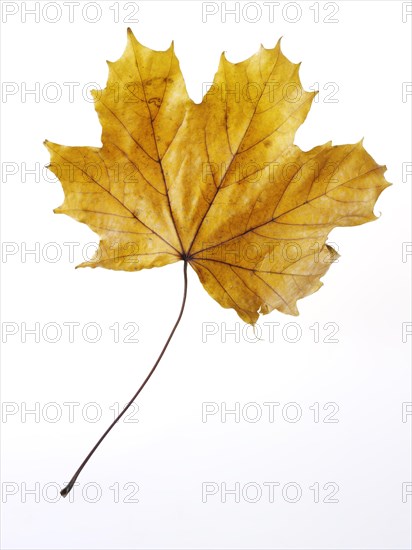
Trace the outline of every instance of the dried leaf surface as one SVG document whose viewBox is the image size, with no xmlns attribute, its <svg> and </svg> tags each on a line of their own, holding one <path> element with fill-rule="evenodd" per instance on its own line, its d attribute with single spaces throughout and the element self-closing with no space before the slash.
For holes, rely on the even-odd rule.
<svg viewBox="0 0 412 550">
<path fill-rule="evenodd" d="M 296 301 L 318 290 L 322 284 L 320 280 L 338 254 L 325 242 L 333 227 L 358 225 L 376 219 L 373 209 L 378 196 L 388 184 L 383 175 L 387 167 L 378 165 L 360 143 L 335 146 L 327 143 L 306 152 L 293 144 L 295 133 L 307 116 L 315 94 L 304 91 L 299 78 L 299 65 L 290 62 L 282 53 L 279 42 L 274 49 L 262 48 L 246 61 L 234 64 L 222 57 L 212 86 L 199 105 L 189 99 L 173 46 L 161 53 L 142 46 L 129 29 L 126 51 L 118 61 L 110 63 L 107 86 L 101 93 L 95 92 L 95 105 L 102 128 L 102 147 L 71 147 L 45 142 L 51 154 L 50 169 L 59 177 L 66 195 L 63 204 L 55 210 L 87 224 L 100 238 L 99 248 L 93 260 L 80 265 L 130 271 L 166 265 L 184 259 L 193 267 L 207 291 L 222 307 L 234 309 L 246 323 L 255 323 L 259 316 L 275 309 L 294 315 L 298 314 Z"/>
</svg>

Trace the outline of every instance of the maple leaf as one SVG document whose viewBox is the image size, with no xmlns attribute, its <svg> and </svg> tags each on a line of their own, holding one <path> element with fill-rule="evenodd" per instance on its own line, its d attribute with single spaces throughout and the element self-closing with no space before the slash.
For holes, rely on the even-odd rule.
<svg viewBox="0 0 412 550">
<path fill-rule="evenodd" d="M 213 83 L 200 104 L 195 104 L 188 96 L 173 45 L 166 51 L 155 51 L 140 45 L 129 28 L 127 46 L 120 60 L 110 64 L 106 89 L 93 93 L 102 131 L 102 147 L 72 147 L 46 142 L 51 158 L 50 169 L 60 178 L 65 194 L 64 203 L 54 212 L 66 214 L 88 225 L 101 239 L 94 259 L 80 265 L 132 271 L 184 261 L 185 291 L 181 312 L 166 347 L 181 317 L 186 297 L 188 263 L 196 271 L 205 289 L 222 307 L 234 309 L 245 322 L 254 324 L 259 316 L 275 310 L 294 315 L 298 314 L 296 301 L 318 290 L 322 284 L 320 280 L 338 254 L 325 240 L 334 227 L 358 225 L 376 219 L 372 209 L 379 195 L 389 184 L 384 178 L 385 166 L 378 165 L 360 143 L 334 146 L 330 142 L 305 152 L 293 143 L 296 131 L 306 118 L 315 94 L 303 90 L 299 77 L 299 64 L 291 63 L 282 53 L 279 42 L 274 49 L 262 48 L 247 60 L 233 65 L 222 55 Z"/>
<path fill-rule="evenodd" d="M 86 224 L 101 237 L 99 248 L 92 260 L 80 265 L 132 271 L 169 264 L 185 258 L 194 269 L 208 293 L 224 307 L 234 309 L 244 321 L 251 323 L 274 309 L 293 315 L 298 314 L 295 301 L 314 292 L 323 284 L 319 281 L 338 254 L 325 242 L 333 227 L 358 225 L 375 219 L 373 207 L 381 191 L 389 185 L 383 176 L 387 167 L 378 165 L 361 144 L 332 146 L 330 142 L 306 152 L 293 144 L 295 133 L 306 117 L 316 92 L 304 92 L 298 75 L 299 65 L 292 63 L 282 54 L 279 43 L 272 49 L 262 48 L 248 60 L 235 64 L 228 62 L 223 54 L 213 84 L 200 105 L 189 100 L 173 46 L 161 53 L 141 46 L 129 28 L 126 50 L 119 60 L 109 64 L 109 76 L 106 88 L 100 92 L 94 91 L 95 105 L 102 127 L 102 147 L 69 147 L 45 142 L 51 154 L 50 169 L 59 177 L 65 192 L 65 202 L 55 212 L 64 213 Z"/>
<path fill-rule="evenodd" d="M 100 93 L 94 92 L 96 109 L 102 126 L 102 147 L 69 147 L 46 142 L 51 155 L 50 169 L 59 177 L 65 192 L 65 202 L 56 212 L 66 214 L 86 224 L 101 237 L 99 249 L 92 260 L 80 265 L 132 271 L 169 264 L 184 259 L 194 268 L 208 293 L 225 308 L 233 308 L 245 322 L 252 323 L 274 309 L 293 315 L 298 314 L 295 301 L 316 291 L 322 284 L 320 280 L 338 254 L 326 242 L 329 232 L 336 226 L 358 225 L 375 219 L 372 208 L 381 191 L 389 185 L 383 176 L 387 167 L 378 165 L 361 144 L 332 146 L 330 142 L 306 152 L 293 144 L 295 133 L 306 117 L 316 92 L 304 92 L 298 75 L 299 65 L 292 63 L 282 54 L 279 42 L 274 49 L 261 48 L 255 55 L 240 63 L 229 63 L 223 54 L 213 84 L 200 105 L 189 100 L 173 46 L 161 53 L 140 45 L 129 28 L 126 51 L 118 61 L 110 63 L 107 87 Z"/>
</svg>

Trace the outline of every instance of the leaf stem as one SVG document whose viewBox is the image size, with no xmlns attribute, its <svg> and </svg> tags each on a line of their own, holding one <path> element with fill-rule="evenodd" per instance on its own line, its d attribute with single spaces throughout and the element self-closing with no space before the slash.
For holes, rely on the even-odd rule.
<svg viewBox="0 0 412 550">
<path fill-rule="evenodd" d="M 67 485 L 60 492 L 61 496 L 65 497 L 69 494 L 82 470 L 102 442 L 114 426 L 126 412 L 135 400 L 151 377 L 162 358 L 181 320 L 185 306 L 187 294 L 187 260 L 184 256 L 184 288 L 182 304 L 178 317 L 161 352 L 152 368 L 142 384 L 123 410 L 111 424 L 100 438 L 84 460 Z"/>
</svg>

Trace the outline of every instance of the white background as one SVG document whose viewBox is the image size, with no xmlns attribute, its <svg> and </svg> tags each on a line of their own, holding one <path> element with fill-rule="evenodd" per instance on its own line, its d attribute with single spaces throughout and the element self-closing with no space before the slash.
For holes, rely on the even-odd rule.
<svg viewBox="0 0 412 550">
<path fill-rule="evenodd" d="M 402 324 L 411 321 L 409 281 L 411 255 L 402 259 L 402 243 L 410 241 L 410 177 L 402 176 L 402 164 L 410 161 L 410 95 L 402 102 L 402 82 L 410 82 L 411 17 L 402 22 L 402 2 L 338 2 L 337 24 L 322 21 L 334 8 L 319 2 L 319 23 L 314 23 L 314 2 L 297 2 L 302 17 L 294 23 L 295 7 L 275 6 L 275 21 L 269 21 L 269 8 L 260 2 L 261 20 L 251 22 L 257 12 L 254 6 L 222 22 L 223 5 L 215 4 L 219 12 L 202 22 L 202 1 L 118 3 L 119 23 L 114 22 L 113 1 L 99 3 L 102 18 L 94 23 L 86 21 L 78 7 L 70 24 L 68 8 L 61 3 L 62 18 L 52 24 L 57 9 L 51 5 L 38 19 L 22 12 L 34 2 L 3 2 L 1 77 L 16 93 L 2 97 L 2 162 L 16 164 L 16 174 L 2 178 L 2 241 L 16 254 L 2 256 L 3 283 L 2 304 L 3 328 L 18 327 L 3 346 L 2 382 L 2 548 L 11 549 L 405 549 L 411 546 L 410 496 L 402 499 L 402 484 L 411 483 L 410 458 L 411 415 L 402 418 L 402 404 L 411 402 L 409 361 L 411 336 L 402 339 Z M 126 27 L 130 25 L 139 41 L 154 49 L 166 49 L 173 40 L 190 96 L 200 102 L 203 82 L 211 82 L 223 49 L 230 61 L 241 61 L 263 46 L 273 47 L 281 35 L 284 54 L 294 62 L 302 61 L 300 76 L 306 90 L 319 83 L 319 98 L 296 137 L 296 144 L 306 150 L 331 139 L 334 144 L 353 143 L 364 137 L 364 146 L 377 162 L 387 166 L 386 179 L 394 184 L 382 194 L 375 208 L 379 220 L 359 227 L 335 229 L 330 236 L 342 256 L 324 278 L 323 289 L 299 303 L 300 317 L 294 318 L 275 312 L 261 320 L 262 340 L 251 344 L 243 334 L 244 325 L 232 310 L 224 310 L 206 294 L 193 271 L 189 269 L 189 296 L 184 318 L 160 366 L 138 400 L 137 422 L 119 423 L 82 473 L 72 501 L 55 497 L 113 417 L 112 405 L 128 401 L 154 362 L 176 318 L 181 300 L 183 263 L 135 273 L 73 268 L 83 260 L 82 247 L 97 238 L 86 226 L 51 211 L 63 201 L 61 186 L 42 167 L 49 161 L 43 139 L 69 145 L 100 145 L 100 127 L 92 104 L 82 97 L 83 86 L 93 81 L 104 87 L 107 76 L 106 59 L 117 60 L 126 45 Z M 31 335 L 22 343 L 22 324 L 55 323 L 62 327 L 61 341 L 50 343 L 54 331 L 36 343 Z M 80 331 L 88 322 L 99 323 L 103 335 L 97 343 L 87 342 Z M 123 343 L 126 322 L 138 324 L 137 343 Z M 338 324 L 337 343 L 324 343 L 326 322 Z M 46 101 L 50 82 L 58 83 L 63 95 L 59 101 Z M 322 489 L 327 482 L 339 485 L 335 503 L 322 502 L 330 490 Z M 220 412 L 202 421 L 203 402 L 215 402 Z M 337 403 L 336 423 L 325 422 L 325 403 Z M 219 492 L 202 502 L 202 483 L 214 483 Z M 240 418 L 220 416 L 224 403 L 228 409 L 239 403 Z M 230 488 L 240 487 L 239 503 L 233 494 L 222 503 L 224 483 Z M 202 326 L 210 322 L 219 332 L 202 342 Z M 260 407 L 262 419 L 252 423 L 253 410 L 242 408 L 252 401 Z M 339 87 L 334 103 L 325 102 L 330 81 Z M 81 323 L 70 344 L 66 322 Z M 96 422 L 86 421 L 95 414 L 89 403 L 96 402 L 103 416 Z M 22 94 L 25 85 L 31 89 L 39 82 L 40 97 Z M 237 343 L 233 335 L 223 342 L 224 327 L 241 332 Z M 23 178 L 22 162 L 42 173 Z M 270 422 L 266 402 L 276 402 L 274 422 Z M 54 254 L 50 242 L 63 252 L 59 261 L 46 260 Z M 78 82 L 72 103 L 65 82 Z M 138 5 L 137 22 L 122 22 Z M 120 343 L 114 342 L 113 323 L 120 323 Z M 279 323 L 272 338 L 263 322 Z M 320 342 L 314 342 L 313 323 L 320 323 Z M 320 403 L 320 421 L 314 422 L 313 403 Z M 67 402 L 78 403 L 70 423 Z M 314 502 L 314 483 L 320 483 L 320 502 Z M 69 257 L 67 242 L 76 243 L 74 260 Z M 270 503 L 268 481 L 278 483 Z M 253 504 L 254 488 L 262 489 L 262 498 Z M 301 489 L 301 498 L 293 504 L 294 486 Z M 25 256 L 23 247 L 39 249 L 37 254 Z M 295 422 L 290 421 L 296 409 L 303 415 Z M 63 414 L 60 420 L 52 422 L 56 410 Z M 137 487 L 133 502 L 124 502 Z M 291 343 L 297 329 L 302 338 Z M 37 405 L 38 414 L 25 414 Z M 252 481 L 250 493 L 241 490 Z M 95 18 L 92 6 L 86 17 Z"/>
</svg>

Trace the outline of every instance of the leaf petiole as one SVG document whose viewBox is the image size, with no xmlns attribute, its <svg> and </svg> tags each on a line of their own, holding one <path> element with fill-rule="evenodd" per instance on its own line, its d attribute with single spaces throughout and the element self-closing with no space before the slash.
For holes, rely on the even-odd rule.
<svg viewBox="0 0 412 550">
<path fill-rule="evenodd" d="M 114 426 L 126 412 L 138 396 L 151 377 L 162 358 L 181 320 L 185 306 L 187 294 L 187 260 L 184 256 L 184 287 L 183 298 L 181 308 L 177 319 L 162 350 L 155 363 L 142 384 L 123 410 L 110 425 L 86 457 L 67 485 L 60 492 L 61 496 L 65 497 L 69 494 L 82 470 L 102 442 Z"/>
</svg>

